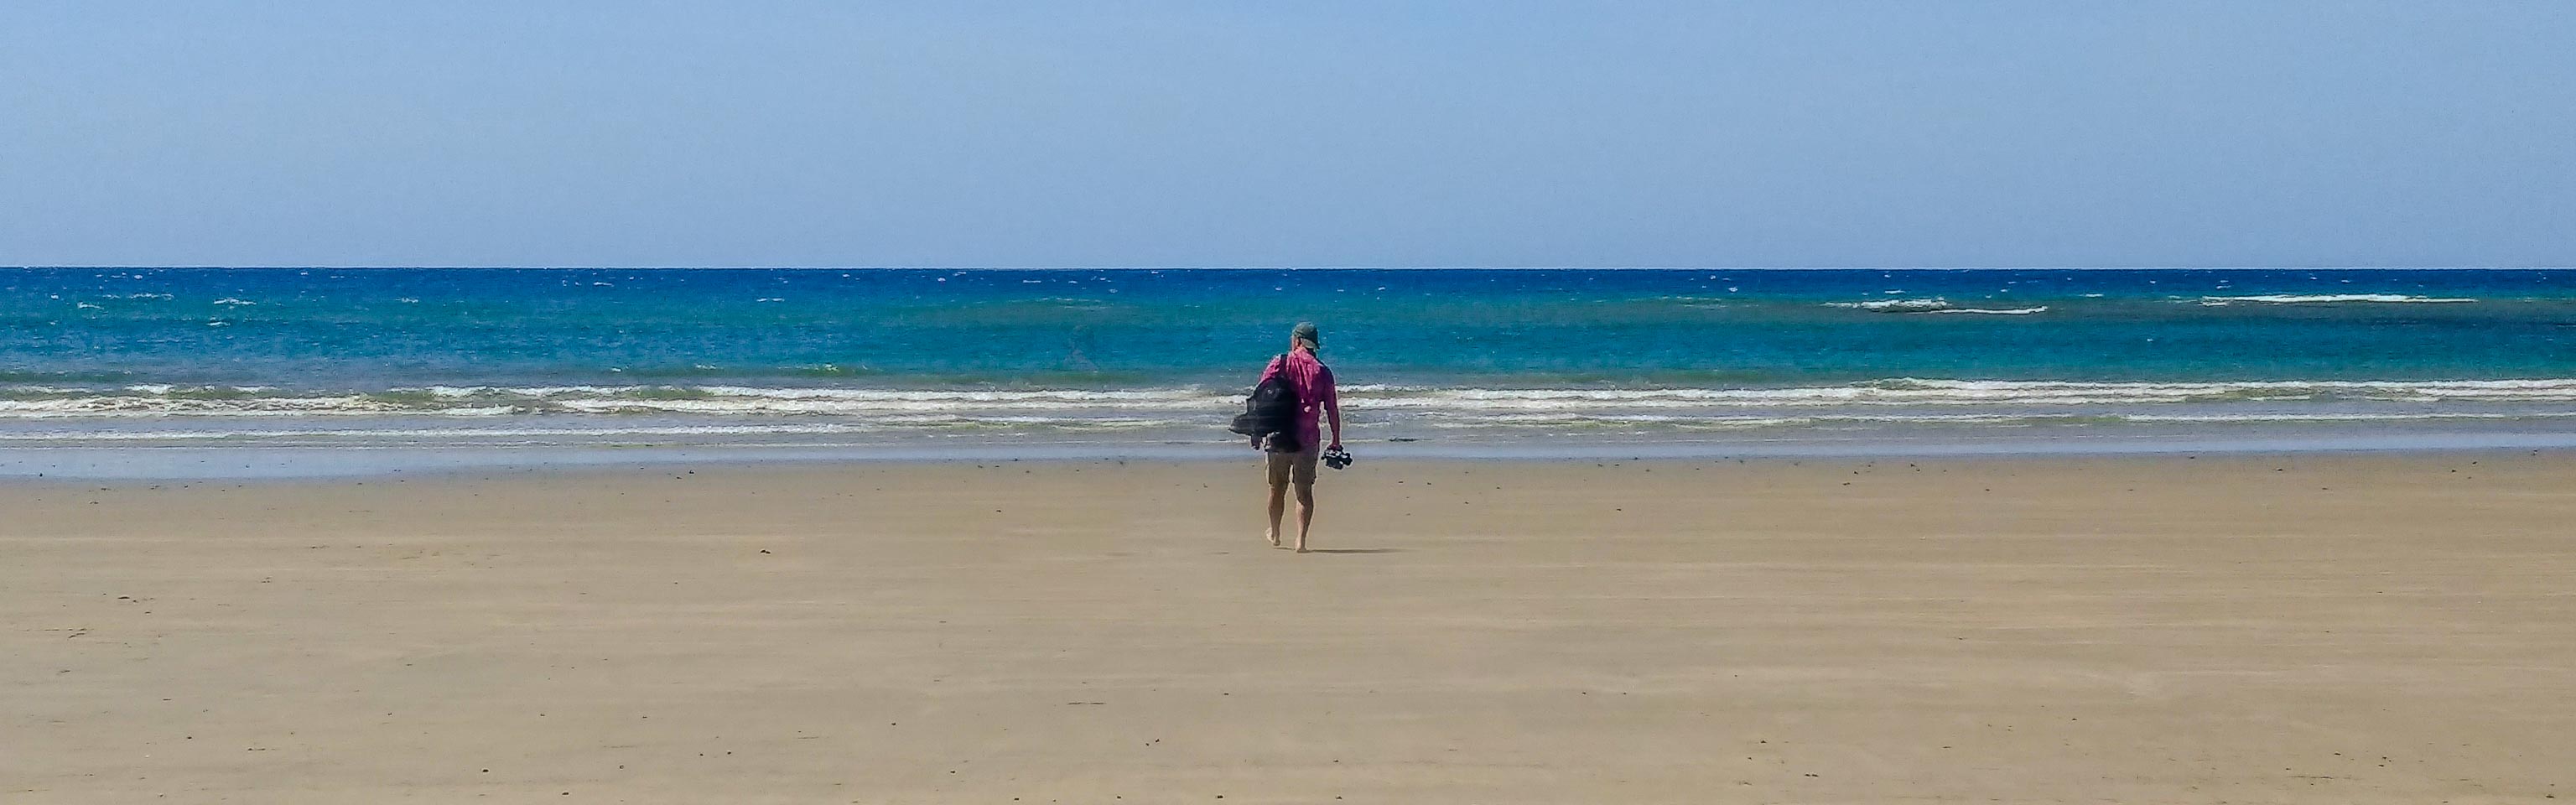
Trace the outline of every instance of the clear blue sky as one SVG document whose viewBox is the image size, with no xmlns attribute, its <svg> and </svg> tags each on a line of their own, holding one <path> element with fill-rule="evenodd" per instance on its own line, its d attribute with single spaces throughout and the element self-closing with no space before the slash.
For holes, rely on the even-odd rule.
<svg viewBox="0 0 2576 805">
<path fill-rule="evenodd" d="M 2403 2 L 1358 2 L 29 2 L 0 4 L 0 265 L 1706 265 L 2576 265 L 2576 3 Z"/>
</svg>

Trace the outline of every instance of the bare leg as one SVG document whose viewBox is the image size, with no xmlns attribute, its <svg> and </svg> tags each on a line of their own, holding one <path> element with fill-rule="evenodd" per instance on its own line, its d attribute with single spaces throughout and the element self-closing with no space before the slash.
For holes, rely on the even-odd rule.
<svg viewBox="0 0 2576 805">
<path fill-rule="evenodd" d="M 1281 525 L 1285 508 L 1287 484 L 1275 481 L 1270 487 L 1268 503 L 1269 526 L 1265 536 L 1272 548 L 1282 546 Z"/>
<path fill-rule="evenodd" d="M 1290 480 L 1287 466 L 1276 456 L 1265 456 L 1267 479 L 1269 484 L 1268 513 L 1268 529 L 1264 536 L 1271 547 L 1282 547 L 1281 525 L 1284 513 L 1287 488 Z"/>
<path fill-rule="evenodd" d="M 1299 529 L 1295 544 L 1295 550 L 1300 553 L 1307 552 L 1307 539 L 1314 510 L 1312 481 L 1302 480 L 1296 484 L 1296 492 Z M 1274 513 L 1278 511 L 1278 488 L 1274 486 L 1273 509 Z"/>
</svg>

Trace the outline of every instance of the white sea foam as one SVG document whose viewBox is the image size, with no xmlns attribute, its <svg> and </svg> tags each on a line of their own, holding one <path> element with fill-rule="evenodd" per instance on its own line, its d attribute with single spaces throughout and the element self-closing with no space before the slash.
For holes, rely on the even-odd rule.
<svg viewBox="0 0 2576 805">
<path fill-rule="evenodd" d="M 1344 389 L 1345 395 L 1382 407 L 1447 407 L 1504 409 L 1605 407 L 1652 408 L 1843 405 L 2068 405 L 2336 399 L 2393 402 L 2576 402 L 2576 379 L 2453 381 L 2272 381 L 2184 383 L 2116 383 L 1913 379 L 1907 378 L 1846 385 L 1775 388 L 1555 389 L 1452 389 L 1386 386 L 1357 386 Z"/>
<path fill-rule="evenodd" d="M 1967 314 L 1972 315 L 2029 315 L 2045 312 L 2048 308 L 2044 306 L 2009 308 L 1991 308 L 1961 307 L 1943 298 L 1923 299 L 1894 299 L 1848 302 L 1829 302 L 1825 306 L 1885 313 Z"/>
<path fill-rule="evenodd" d="M 1447 418 L 1430 422 L 1431 427 L 1450 430 L 1464 430 L 1494 427 L 1663 427 L 1723 430 L 1812 425 L 1849 424 L 2007 424 L 2026 421 L 2032 418 L 2003 415 L 1876 415 L 1754 416 L 1691 416 L 1608 413 L 1553 413 L 1549 414 L 1490 414 L 1469 418 Z"/>
<path fill-rule="evenodd" d="M 232 306 L 250 306 L 258 303 L 255 302 L 229 297 L 214 300 L 213 304 Z"/>
<path fill-rule="evenodd" d="M 1941 298 L 1929 299 L 1894 299 L 1853 302 L 1836 302 L 1824 303 L 1829 307 L 1856 309 L 1878 312 L 1927 312 L 1951 309 L 1952 304 Z M 1887 293 L 1901 293 L 1898 291 L 1890 291 Z"/>
<path fill-rule="evenodd" d="M 2390 422 L 2456 420 L 2520 420 L 2576 418 L 2576 411 L 2550 411 L 2546 412 L 2401 412 L 2369 413 L 2281 412 L 2258 414 L 2120 414 L 2109 417 L 2120 421 L 2148 423 L 2248 423 L 2271 422 Z"/>
<path fill-rule="evenodd" d="M 24 447 L 151 443 L 277 445 L 337 444 L 483 446 L 523 446 L 600 444 L 765 443 L 812 445 L 817 437 L 903 438 L 903 434 L 970 436 L 979 433 L 1110 433 L 1160 430 L 1174 432 L 1214 430 L 1206 417 L 905 416 L 863 420 L 770 419 L 747 422 L 673 424 L 659 423 L 620 424 L 614 419 L 583 418 L 552 426 L 509 423 L 445 426 L 359 421 L 347 427 L 322 427 L 281 422 L 282 427 L 235 426 L 132 428 L 69 423 L 46 429 L 0 428 L 0 444 Z M 1771 416 L 1556 412 L 1434 417 L 1411 422 L 1432 432 L 1519 431 L 1599 433 L 1711 432 L 1810 428 L 1830 431 L 1912 426 L 2007 428 L 2122 422 L 2146 424 L 2234 424 L 2576 419 L 2576 410 L 2538 413 L 2464 412 L 2412 413 L 2076 414 L 1942 414 L 1853 412 Z"/>
<path fill-rule="evenodd" d="M 0 441 L 44 441 L 74 438 L 101 441 L 194 441 L 325 437 L 362 438 L 560 437 L 663 436 L 784 435 L 860 433 L 882 429 L 860 424 L 766 424 L 750 425 L 642 426 L 638 427 L 476 428 L 371 428 L 130 430 L 83 432 L 60 431 L 0 432 Z"/>
<path fill-rule="evenodd" d="M 1241 388 L 950 390 L 720 386 L 435 386 L 371 392 L 300 392 L 267 387 L 140 384 L 99 389 L 52 385 L 0 385 L 0 419 L 420 416 L 472 419 L 551 414 L 710 417 L 813 417 L 892 422 L 903 417 L 966 417 L 991 422 L 1168 418 L 1181 415 L 1217 421 L 1240 405 Z M 2320 409 L 2341 405 L 2539 406 L 2576 404 L 2576 379 L 2444 381 L 2295 381 L 2155 383 L 1895 379 L 1842 385 L 1765 388 L 1478 388 L 1367 384 L 1344 387 L 1342 397 L 1351 409 L 1411 416 L 1492 417 L 1506 415 L 1664 415 L 1701 418 L 1743 415 L 1814 415 L 1818 409 L 1921 408 L 2085 408 L 2252 403 Z"/>
<path fill-rule="evenodd" d="M 2001 309 L 1979 308 L 1954 308 L 1926 311 L 1935 314 L 1971 314 L 1994 315 L 2028 315 L 2042 313 L 2048 310 L 2048 306 L 2034 306 L 2030 307 Z"/>
<path fill-rule="evenodd" d="M 2431 297 L 2397 294 L 2331 294 L 2309 295 L 2268 294 L 2266 295 L 2220 296 L 2202 297 L 2202 303 L 2251 302 L 2275 304 L 2328 303 L 2470 303 L 2479 301 L 2473 298 L 2453 298 Z"/>
<path fill-rule="evenodd" d="M 626 386 L 483 387 L 432 386 L 367 394 L 297 394 L 261 387 L 180 387 L 168 385 L 134 385 L 112 390 L 92 391 L 43 386 L 0 387 L 0 406 L 0 419 L 91 417 L 175 417 L 377 416 L 393 414 L 463 417 L 556 413 L 594 414 L 781 415 L 876 417 L 910 414 L 1048 412 L 1105 414 L 1144 411 L 1202 411 L 1236 404 L 1239 393 L 1195 389 L 970 391 L 801 388 Z"/>
<path fill-rule="evenodd" d="M 882 433 L 897 430 L 944 429 L 1045 429 L 1063 431 L 1130 430 L 1203 424 L 1202 420 L 1161 418 L 940 417 L 899 417 L 867 421 L 771 421 L 741 424 L 630 425 L 590 424 L 583 426 L 529 427 L 501 425 L 476 427 L 463 426 L 252 428 L 0 430 L 0 442 L 36 442 L 73 440 L 110 442 L 260 440 L 325 438 L 340 439 L 409 439 L 432 440 L 508 438 L 561 439 L 593 439 L 629 437 L 797 436 Z M 614 420 L 589 420 L 595 424 Z"/>
</svg>

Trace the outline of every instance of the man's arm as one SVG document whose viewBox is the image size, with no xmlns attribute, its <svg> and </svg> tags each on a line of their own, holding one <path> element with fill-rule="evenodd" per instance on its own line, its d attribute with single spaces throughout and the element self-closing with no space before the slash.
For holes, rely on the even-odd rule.
<svg viewBox="0 0 2576 805">
<path fill-rule="evenodd" d="M 1329 449 L 1341 449 L 1342 424 L 1338 402 L 1337 386 L 1327 369 L 1324 381 L 1325 391 L 1323 403 L 1327 412 L 1332 432 Z"/>
</svg>

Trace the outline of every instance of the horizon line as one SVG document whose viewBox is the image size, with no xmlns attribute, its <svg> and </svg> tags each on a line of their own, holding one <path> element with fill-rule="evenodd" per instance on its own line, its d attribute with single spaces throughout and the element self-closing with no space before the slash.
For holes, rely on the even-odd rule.
<svg viewBox="0 0 2576 805">
<path fill-rule="evenodd" d="M 58 264 L 1 266 L 9 270 L 625 270 L 655 271 L 678 270 L 913 271 L 935 270 L 1060 271 L 1313 270 L 1406 270 L 1439 271 L 1479 270 L 1642 271 L 2056 271 L 2184 270 L 2188 271 L 2333 270 L 2576 270 L 2576 264 L 2566 265 L 2103 265 L 2081 266 L 2045 265 L 1941 265 L 1885 266 L 1857 265 L 1761 266 L 1402 265 L 845 265 L 589 265 L 578 264 L 502 265 L 367 264 L 359 265 L 322 265 Z"/>
</svg>

